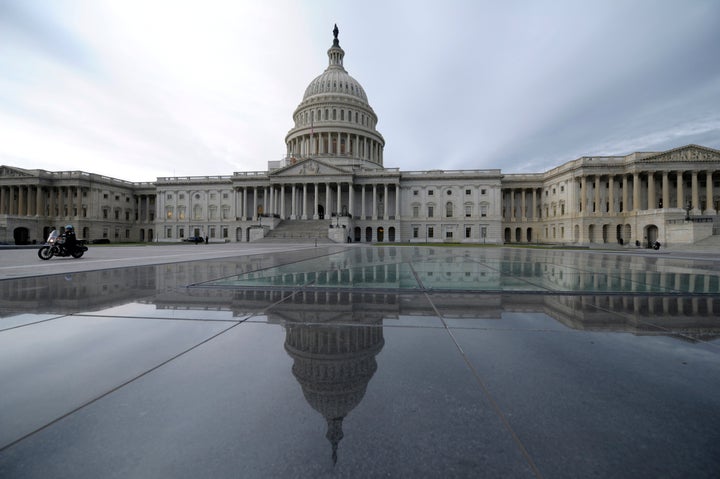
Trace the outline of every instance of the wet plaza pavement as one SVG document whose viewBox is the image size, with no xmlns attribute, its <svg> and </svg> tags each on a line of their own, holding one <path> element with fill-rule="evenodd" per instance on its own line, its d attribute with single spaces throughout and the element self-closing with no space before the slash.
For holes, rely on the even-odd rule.
<svg viewBox="0 0 720 479">
<path fill-rule="evenodd" d="M 240 251 L 231 245 L 92 249 L 80 260 L 60 258 L 41 263 L 33 250 L 0 253 L 0 478 L 442 477 L 597 478 L 718 477 L 720 464 L 720 264 L 713 255 L 656 254 L 652 252 L 466 247 L 316 246 L 258 246 Z"/>
</svg>

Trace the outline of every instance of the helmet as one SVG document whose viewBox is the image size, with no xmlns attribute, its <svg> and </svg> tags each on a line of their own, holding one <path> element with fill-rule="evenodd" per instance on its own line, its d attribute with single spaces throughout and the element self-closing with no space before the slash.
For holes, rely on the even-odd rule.
<svg viewBox="0 0 720 479">
<path fill-rule="evenodd" d="M 66 225 L 65 227 L 65 231 L 70 231 L 70 232 L 74 230 L 74 229 L 72 225 Z"/>
</svg>

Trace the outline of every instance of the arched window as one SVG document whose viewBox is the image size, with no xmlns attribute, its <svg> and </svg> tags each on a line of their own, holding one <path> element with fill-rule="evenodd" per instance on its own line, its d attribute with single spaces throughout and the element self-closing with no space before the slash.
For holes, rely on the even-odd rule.
<svg viewBox="0 0 720 479">
<path fill-rule="evenodd" d="M 446 205 L 446 216 L 448 217 L 452 217 L 453 215 L 453 206 L 452 202 L 447 202 Z"/>
</svg>

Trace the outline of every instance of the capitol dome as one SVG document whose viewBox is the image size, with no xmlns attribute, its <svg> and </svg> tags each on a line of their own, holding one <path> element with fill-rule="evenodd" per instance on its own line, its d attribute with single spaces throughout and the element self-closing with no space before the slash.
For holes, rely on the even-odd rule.
<svg viewBox="0 0 720 479">
<path fill-rule="evenodd" d="M 306 89 L 301 102 L 293 114 L 294 125 L 285 138 L 287 150 L 286 159 L 291 165 L 302 159 L 315 158 L 320 159 L 339 167 L 350 167 L 354 169 L 377 169 L 383 167 L 383 150 L 385 142 L 381 134 L 376 130 L 377 116 L 369 104 L 365 90 L 344 68 L 343 63 L 345 52 L 339 45 L 337 25 L 335 27 L 333 44 L 327 52 L 329 63 L 325 71 L 311 81 Z"/>
</svg>

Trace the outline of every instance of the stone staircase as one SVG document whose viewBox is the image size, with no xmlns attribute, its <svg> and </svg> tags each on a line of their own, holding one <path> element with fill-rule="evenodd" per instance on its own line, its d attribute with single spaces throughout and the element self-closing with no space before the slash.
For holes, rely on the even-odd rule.
<svg viewBox="0 0 720 479">
<path fill-rule="evenodd" d="M 274 229 L 269 231 L 268 235 L 261 241 L 266 242 L 281 242 L 308 243 L 317 241 L 320 244 L 331 244 L 333 243 L 328 237 L 329 220 L 282 220 Z"/>
</svg>

